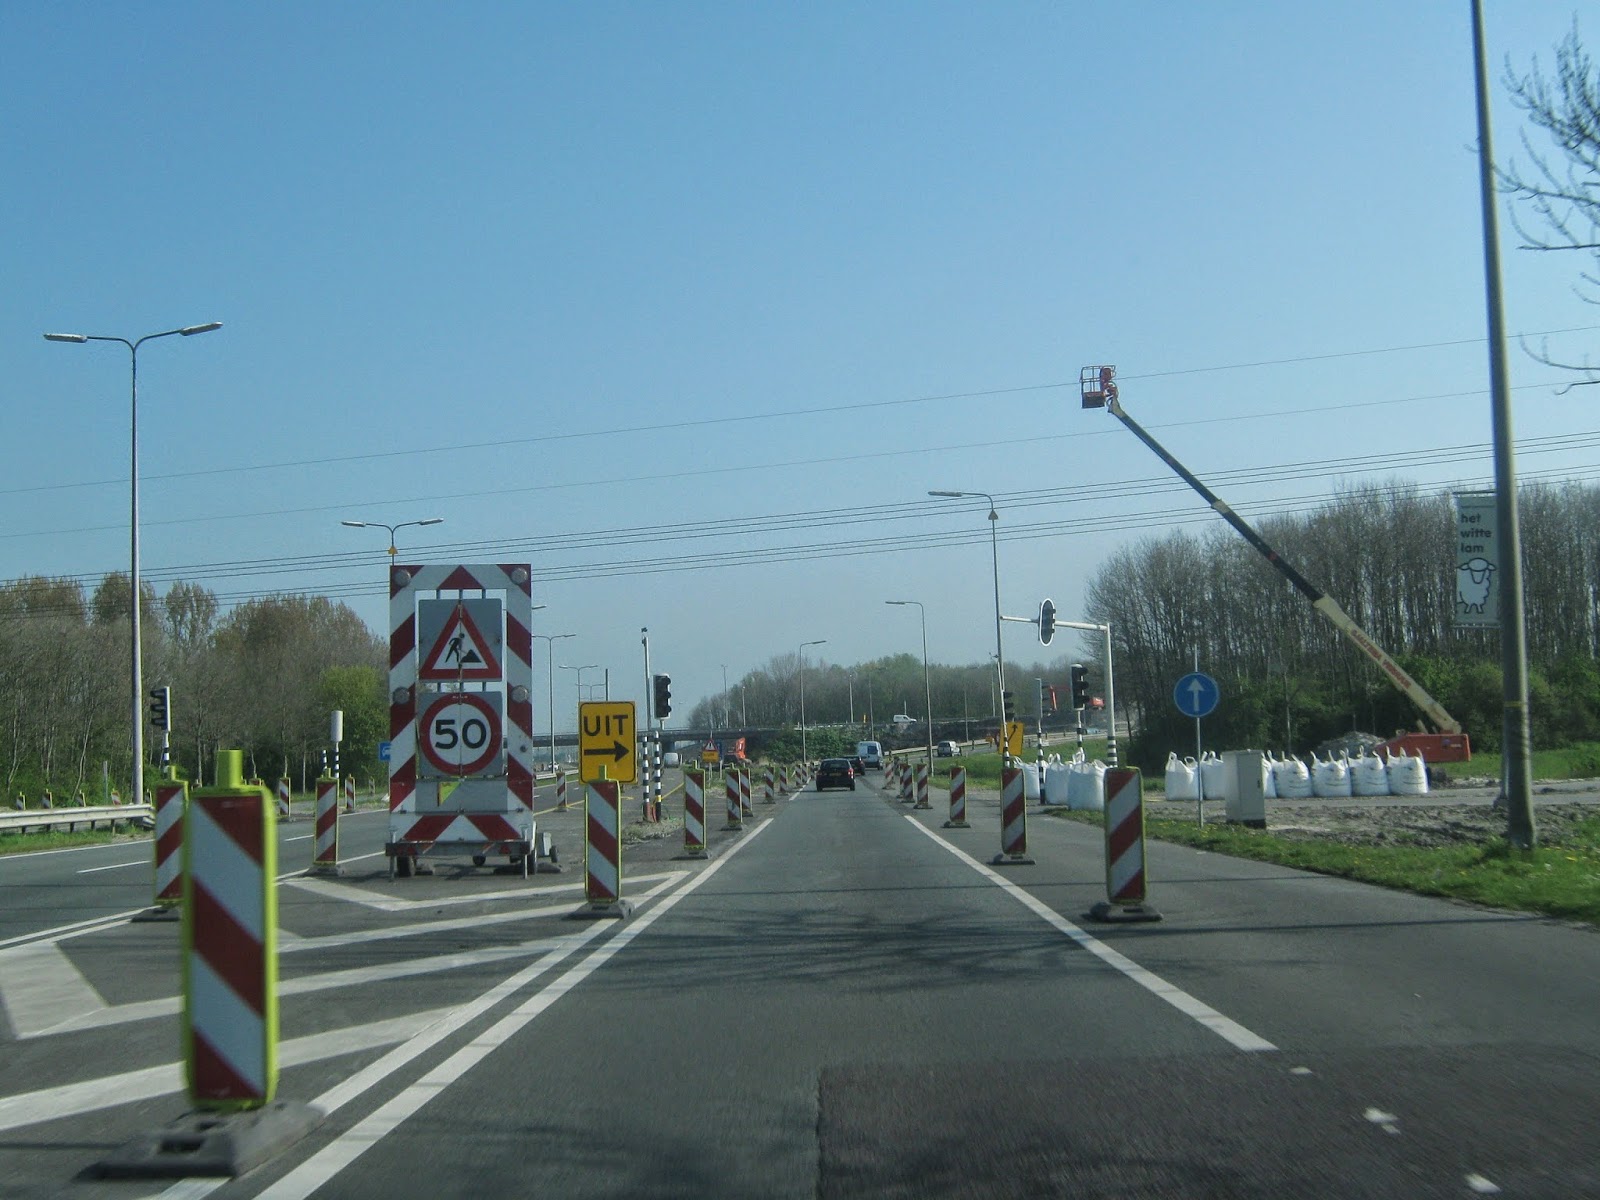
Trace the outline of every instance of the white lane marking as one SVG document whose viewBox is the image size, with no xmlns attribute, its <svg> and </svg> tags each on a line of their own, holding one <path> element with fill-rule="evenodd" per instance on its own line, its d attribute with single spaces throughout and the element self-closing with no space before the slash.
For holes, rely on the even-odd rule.
<svg viewBox="0 0 1600 1200">
<path fill-rule="evenodd" d="M 594 951 L 454 1054 L 258 1195 L 257 1200 L 305 1200 L 408 1118 L 573 989 L 712 876 L 771 823 L 768 818 L 702 871 L 646 913 L 633 919 Z M 341 1090 L 337 1088 L 312 1102 L 331 1112 L 330 1098 Z"/>
<path fill-rule="evenodd" d="M 148 858 L 136 861 L 112 864 L 78 870 L 74 873 L 81 875 L 138 866 L 152 867 L 152 860 Z"/>
<path fill-rule="evenodd" d="M 1019 886 L 925 827 L 912 815 L 902 814 L 910 825 L 999 887 L 1080 946 L 1237 1048 L 1247 1052 L 1276 1051 L 1275 1045 L 1096 939 Z"/>
<path fill-rule="evenodd" d="M 104 842 L 84 846 L 64 847 L 44 850 L 28 851 L 0 855 L 0 865 L 11 861 L 51 855 L 110 850 L 121 851 L 131 844 L 149 840 L 149 835 L 143 835 L 137 838 L 116 842 Z"/>
<path fill-rule="evenodd" d="M 509 959 L 525 959 L 553 944 L 550 938 L 421 958 L 410 958 L 391 963 L 314 974 L 279 980 L 279 997 L 302 995 L 484 965 Z M 21 1038 L 70 1032 L 172 1016 L 180 1012 L 181 996 L 169 996 L 89 1011 L 80 1003 L 73 1015 L 61 1019 L 57 1009 L 55 1023 L 30 1033 L 18 1031 Z M 499 916 L 496 920 L 563 917 L 573 911 L 571 902 L 522 913 Z M 680 871 L 636 898 L 639 903 L 648 902 L 687 874 Z M 416 925 L 382 933 L 387 936 L 403 936 L 435 930 L 432 925 Z M 280 947 L 280 956 L 286 951 L 328 944 L 320 939 L 303 939 Z M 352 934 L 327 939 L 334 945 L 373 940 L 375 935 Z M 470 921 L 439 922 L 448 928 L 470 927 Z"/>
<path fill-rule="evenodd" d="M 402 912 L 415 909 L 437 909 L 444 906 L 506 900 L 525 901 L 551 892 L 582 891 L 583 883 L 575 882 L 532 890 L 526 885 L 492 891 L 473 892 L 450 896 L 413 899 L 399 898 L 372 891 L 350 884 L 307 876 L 290 880 L 293 886 L 328 898 L 356 904 L 386 912 Z M 677 871 L 627 877 L 627 883 L 650 883 L 665 879 L 683 877 L 687 872 Z"/>
<path fill-rule="evenodd" d="M 1368 1107 L 1362 1115 L 1365 1119 L 1383 1129 L 1385 1133 L 1399 1137 L 1398 1116 L 1373 1107 Z"/>
<path fill-rule="evenodd" d="M 1303 1066 L 1297 1066 L 1291 1069 L 1290 1073 L 1294 1075 L 1304 1076 L 1308 1076 L 1314 1073 L 1311 1068 Z"/>
<path fill-rule="evenodd" d="M 140 908 L 91 919 L 13 937 L 0 942 L 0 951 L 14 946 L 57 941 L 92 933 L 124 923 L 146 909 Z"/>
<path fill-rule="evenodd" d="M 1499 1194 L 1502 1190 L 1491 1181 L 1478 1173 L 1470 1173 L 1465 1176 L 1465 1181 L 1470 1190 L 1477 1194 L 1486 1195 Z"/>
<path fill-rule="evenodd" d="M 303 836 L 290 837 L 282 839 L 286 843 L 292 843 L 312 840 L 314 835 L 301 835 Z"/>
<path fill-rule="evenodd" d="M 0 1005 L 8 1016 L 14 1033 L 20 1040 L 32 1037 L 59 1023 L 63 1012 L 91 1017 L 104 1013 L 107 1007 L 103 998 L 55 943 L 42 943 L 10 950 L 0 956 L 6 968 L 0 975 Z"/>
<path fill-rule="evenodd" d="M 184 1091 L 183 1063 L 173 1062 L 158 1066 L 0 1098 L 0 1132 L 152 1099 Z M 283 1041 L 279 1046 L 279 1067 L 292 1067 L 401 1042 L 447 1016 L 450 1010 L 438 1009 Z"/>
</svg>

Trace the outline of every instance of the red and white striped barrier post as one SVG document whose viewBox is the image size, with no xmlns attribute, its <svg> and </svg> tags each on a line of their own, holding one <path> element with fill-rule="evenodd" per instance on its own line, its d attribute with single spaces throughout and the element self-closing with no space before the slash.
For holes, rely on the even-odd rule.
<svg viewBox="0 0 1600 1200">
<path fill-rule="evenodd" d="M 318 874 L 339 874 L 339 807 L 338 784 L 336 779 L 325 777 L 317 779 L 316 790 L 315 831 L 311 872 Z"/>
<path fill-rule="evenodd" d="M 931 805 L 929 796 L 931 764 L 918 764 L 916 783 L 916 801 L 915 808 L 920 809 L 930 809 Z"/>
<path fill-rule="evenodd" d="M 914 802 L 913 783 L 913 773 L 908 763 L 901 770 L 899 798 L 902 802 Z"/>
<path fill-rule="evenodd" d="M 684 773 L 684 854 L 680 857 L 692 859 L 704 859 L 709 857 L 706 834 L 704 808 L 704 771 L 686 769 Z"/>
<path fill-rule="evenodd" d="M 259 1108 L 272 1101 L 276 1086 L 278 1029 L 276 868 L 277 846 L 273 797 L 264 788 L 244 786 L 241 751 L 223 750 L 217 756 L 217 786 L 196 790 L 189 805 L 184 842 L 183 990 L 182 1040 L 188 1093 L 194 1107 L 219 1110 Z"/>
<path fill-rule="evenodd" d="M 622 898 L 622 868 L 620 852 L 620 784 L 600 778 L 585 783 L 586 844 L 585 849 L 585 895 L 588 904 L 573 915 L 583 917 L 625 917 L 631 913 L 633 906 Z"/>
<path fill-rule="evenodd" d="M 724 831 L 742 831 L 744 827 L 739 785 L 736 771 L 730 768 L 724 770 L 724 782 L 726 802 L 727 822 L 724 827 Z"/>
<path fill-rule="evenodd" d="M 768 804 L 774 804 L 776 800 L 776 782 L 774 766 L 770 763 L 765 766 L 764 775 L 764 786 L 763 803 Z"/>
<path fill-rule="evenodd" d="M 155 827 L 153 840 L 155 872 L 154 907 L 135 916 L 134 920 L 175 920 L 180 917 L 183 896 L 182 855 L 185 817 L 188 805 L 188 788 L 186 783 L 171 779 L 162 779 L 155 786 Z"/>
<path fill-rule="evenodd" d="M 344 798 L 347 811 L 354 811 L 356 804 L 356 781 L 354 775 L 346 775 L 344 782 Z"/>
<path fill-rule="evenodd" d="M 1104 818 L 1106 857 L 1107 901 L 1095 904 L 1087 915 L 1100 921 L 1154 921 L 1162 919 L 1160 914 L 1146 903 L 1147 890 L 1142 799 L 1142 775 L 1137 769 L 1111 768 L 1105 772 L 1105 809 Z"/>
<path fill-rule="evenodd" d="M 292 781 L 286 777 L 281 777 L 277 784 L 277 794 L 278 816 L 287 818 L 290 814 L 291 809 Z"/>
<path fill-rule="evenodd" d="M 746 819 L 753 819 L 751 767 L 742 765 L 738 770 L 740 799 L 742 817 Z"/>
<path fill-rule="evenodd" d="M 964 767 L 952 766 L 949 770 L 949 817 L 943 824 L 943 828 L 970 828 L 966 818 L 966 771 Z"/>
<path fill-rule="evenodd" d="M 556 786 L 557 810 L 563 812 L 568 811 L 567 776 L 564 770 L 558 769 L 556 775 Z"/>
<path fill-rule="evenodd" d="M 1035 861 L 1027 855 L 1027 819 L 1023 772 L 1019 767 L 1002 768 L 1002 821 L 1001 852 L 991 860 L 994 865 L 1032 865 Z"/>
</svg>

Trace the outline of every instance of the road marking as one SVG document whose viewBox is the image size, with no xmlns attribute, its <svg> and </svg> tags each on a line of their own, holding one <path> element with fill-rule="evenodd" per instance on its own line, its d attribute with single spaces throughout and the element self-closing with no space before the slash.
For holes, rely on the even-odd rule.
<svg viewBox="0 0 1600 1200">
<path fill-rule="evenodd" d="M 748 834 L 681 887 L 644 914 L 633 919 L 583 959 L 451 1056 L 258 1195 L 256 1200 L 305 1200 L 430 1101 L 591 975 L 713 875 L 770 824 L 770 818 L 750 830 Z M 328 1112 L 360 1092 L 343 1093 L 339 1087 L 312 1102 Z M 178 1200 L 176 1195 L 167 1195 L 164 1200 Z"/>
<path fill-rule="evenodd" d="M 12 1130 L 181 1092 L 186 1088 L 181 1061 L 158 1066 L 0 1098 L 0 1133 Z M 448 1015 L 448 1009 L 437 1009 L 283 1041 L 279 1046 L 279 1064 L 284 1068 L 302 1065 L 405 1041 Z"/>
<path fill-rule="evenodd" d="M 16 948 L 2 954 L 5 970 L 0 980 L 0 1006 L 8 1016 L 14 1033 L 19 1040 L 33 1037 L 60 1023 L 62 1011 L 91 1018 L 106 1011 L 105 1001 L 55 942 Z"/>
<path fill-rule="evenodd" d="M 531 891 L 526 885 L 500 890 L 471 893 L 455 896 L 412 899 L 398 898 L 351 885 L 308 876 L 290 880 L 293 886 L 328 898 L 359 904 L 385 912 L 402 912 L 420 908 L 437 909 L 443 906 L 505 900 L 528 900 L 551 892 L 582 891 L 583 885 L 580 881 Z M 687 872 L 677 871 L 627 877 L 629 883 L 649 883 L 667 879 L 683 877 Z"/>
<path fill-rule="evenodd" d="M 1487 1195 L 1500 1193 L 1501 1189 L 1491 1181 L 1478 1173 L 1470 1173 L 1465 1176 L 1465 1181 L 1470 1190 L 1477 1194 Z"/>
<path fill-rule="evenodd" d="M 0 942 L 0 951 L 16 946 L 44 942 L 51 942 L 84 935 L 125 923 L 133 916 L 146 910 L 141 908 L 101 917 L 93 918 L 67 925 L 16 936 Z"/>
<path fill-rule="evenodd" d="M 1398 1137 L 1400 1133 L 1398 1126 L 1399 1117 L 1395 1115 L 1370 1106 L 1363 1114 L 1365 1119 L 1383 1129 L 1385 1133 Z"/>
<path fill-rule="evenodd" d="M 312 840 L 314 835 L 300 835 L 302 836 L 291 837 L 282 839 L 286 843 L 292 843 Z"/>
<path fill-rule="evenodd" d="M 1093 937 L 1016 884 L 922 825 L 913 815 L 901 814 L 910 825 L 999 887 L 1080 946 L 1237 1048 L 1247 1052 L 1277 1051 L 1276 1046 Z"/>
<path fill-rule="evenodd" d="M 29 1010 L 50 1018 L 49 1023 L 22 1027 L 13 1014 L 18 1039 L 74 1032 L 173 1016 L 181 1010 L 181 996 L 174 995 L 109 1007 L 72 965 L 52 947 L 62 961 L 51 977 L 58 983 L 54 1001 L 42 994 Z M 280 997 L 302 995 L 484 965 L 508 959 L 524 959 L 551 944 L 549 938 L 419 958 L 280 979 L 277 991 Z M 556 905 L 519 913 L 411 925 L 392 930 L 300 939 L 279 945 L 280 954 L 425 933 L 523 919 L 566 916 L 573 910 L 570 900 Z M 678 883 L 688 872 L 675 872 L 661 878 L 665 881 L 636 897 L 642 904 Z M 15 985 L 0 980 L 0 997 L 8 1008 Z M 70 972 L 81 986 L 80 993 L 68 992 L 65 972 Z M 41 969 L 41 976 L 52 974 Z"/>
<path fill-rule="evenodd" d="M 118 863 L 77 870 L 76 874 L 80 875 L 130 867 L 141 866 L 148 867 L 152 865 L 151 860 L 147 858 L 132 862 Z"/>
</svg>

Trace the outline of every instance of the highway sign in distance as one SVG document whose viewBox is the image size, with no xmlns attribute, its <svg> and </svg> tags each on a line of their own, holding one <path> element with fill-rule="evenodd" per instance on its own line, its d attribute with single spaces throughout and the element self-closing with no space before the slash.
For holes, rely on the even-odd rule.
<svg viewBox="0 0 1600 1200">
<path fill-rule="evenodd" d="M 1206 716 L 1215 710 L 1220 699 L 1220 690 L 1215 680 L 1203 672 L 1193 672 L 1181 678 L 1175 686 L 1173 695 L 1176 706 L 1186 716 L 1198 719 Z"/>
<path fill-rule="evenodd" d="M 446 779 L 503 775 L 502 695 L 496 691 L 441 694 L 429 703 L 419 722 L 419 778 Z"/>
<path fill-rule="evenodd" d="M 632 701 L 580 702 L 579 709 L 579 770 L 581 779 L 588 781 L 601 779 L 600 768 L 605 767 L 605 779 L 611 782 L 634 783 L 637 775 L 635 748 L 636 729 L 635 706 Z"/>
</svg>

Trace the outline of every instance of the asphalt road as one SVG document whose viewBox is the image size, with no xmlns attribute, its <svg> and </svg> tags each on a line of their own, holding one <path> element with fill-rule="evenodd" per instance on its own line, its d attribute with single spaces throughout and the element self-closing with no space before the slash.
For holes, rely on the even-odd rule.
<svg viewBox="0 0 1600 1200">
<path fill-rule="evenodd" d="M 125 1139 L 177 1119 L 187 1108 L 177 1067 L 177 929 L 125 920 L 148 901 L 149 877 L 126 847 L 0 860 L 0 994 L 7 1020 L 0 1057 L 0 1196 L 100 1198 L 494 1196 L 1115 1196 L 1599 1196 L 1600 939 L 1586 930 L 1150 843 L 1151 900 L 1166 919 L 1149 925 L 1094 926 L 1080 916 L 1105 893 L 1098 831 L 1032 814 L 1028 866 L 987 866 L 1000 841 L 994 797 L 969 795 L 970 830 L 941 830 L 942 807 L 919 813 L 870 786 L 761 804 L 744 834 L 727 834 L 713 802 L 711 862 L 679 860 L 676 838 L 627 846 L 624 890 L 638 905 L 627 921 L 572 921 L 582 883 L 578 813 L 548 815 L 568 872 L 525 880 L 446 862 L 435 875 L 390 881 L 381 857 L 382 817 L 346 821 L 343 878 L 281 882 L 281 1098 L 317 1103 L 327 1116 L 307 1139 L 239 1180 L 162 1183 L 95 1179 L 92 1165 Z M 285 875 L 309 854 L 309 822 L 282 826 Z"/>
</svg>

